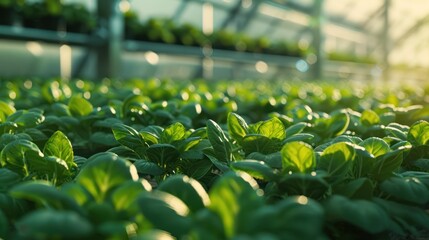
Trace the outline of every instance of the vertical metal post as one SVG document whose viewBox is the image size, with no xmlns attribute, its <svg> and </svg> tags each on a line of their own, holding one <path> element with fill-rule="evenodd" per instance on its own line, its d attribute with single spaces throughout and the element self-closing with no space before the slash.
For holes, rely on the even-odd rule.
<svg viewBox="0 0 429 240">
<path fill-rule="evenodd" d="M 312 43 L 315 53 L 317 61 L 313 64 L 313 79 L 319 79 L 323 78 L 324 53 L 324 43 L 323 28 L 324 16 L 323 10 L 324 0 L 314 0 L 313 14 L 313 18 L 311 24 L 312 31 L 313 35 L 313 43 Z"/>
<path fill-rule="evenodd" d="M 384 74 L 383 75 L 383 80 L 388 81 L 390 77 L 390 64 L 389 60 L 390 46 L 390 35 L 389 26 L 390 28 L 389 19 L 389 12 L 391 1 L 392 0 L 384 0 L 383 26 L 384 25 L 382 32 L 382 40 L 383 44 L 382 53 L 382 61 Z"/>
<path fill-rule="evenodd" d="M 119 7 L 120 0 L 97 0 L 97 8 L 98 20 L 99 34 L 103 40 L 97 50 L 97 77 L 100 78 L 107 77 L 114 78 L 119 77 L 120 72 L 122 48 L 122 43 L 124 32 L 123 26 L 124 24 L 124 19 Z"/>
</svg>

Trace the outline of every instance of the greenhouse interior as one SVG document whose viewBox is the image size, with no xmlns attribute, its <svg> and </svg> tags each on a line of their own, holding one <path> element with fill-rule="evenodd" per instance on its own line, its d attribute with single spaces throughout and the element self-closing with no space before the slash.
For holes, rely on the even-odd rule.
<svg viewBox="0 0 429 240">
<path fill-rule="evenodd" d="M 35 4 L 39 1 L 6 1 L 1 5 L 2 16 L 0 34 L 0 73 L 4 76 L 54 76 L 91 78 L 110 77 L 153 77 L 183 79 L 203 77 L 213 79 L 251 78 L 266 79 L 296 78 L 303 79 L 341 79 L 376 80 L 389 75 L 396 79 L 422 80 L 427 73 L 425 68 L 428 64 L 426 40 L 427 36 L 425 29 L 429 7 L 423 0 L 403 1 L 366 1 L 362 2 L 326 0 L 315 5 L 313 0 L 300 1 L 288 0 L 269 1 L 235 0 L 209 1 L 186 0 L 146 1 L 92 1 L 65 0 L 60 2 L 66 7 L 55 6 L 59 1 L 46 1 L 46 6 Z"/>
<path fill-rule="evenodd" d="M 191 240 L 292 240 L 429 239 L 429 4 L 425 0 L 76 0 L 0 0 L 0 240 L 78 239 Z"/>
</svg>

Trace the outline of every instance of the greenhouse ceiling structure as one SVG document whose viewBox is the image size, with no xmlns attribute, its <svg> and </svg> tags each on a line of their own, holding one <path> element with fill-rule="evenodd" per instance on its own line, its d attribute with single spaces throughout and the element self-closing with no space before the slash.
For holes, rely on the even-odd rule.
<svg viewBox="0 0 429 240">
<path fill-rule="evenodd" d="M 62 75 L 78 76 L 117 77 L 145 76 L 191 78 L 199 77 L 212 78 L 248 78 L 255 77 L 263 79 L 292 77 L 311 79 L 328 77 L 373 79 L 394 72 L 396 76 L 404 76 L 404 69 L 413 68 L 413 73 L 418 76 L 429 63 L 427 55 L 429 51 L 429 6 L 425 0 L 366 0 L 362 1 L 346 0 L 167 0 L 160 1 L 150 0 L 63 0 L 62 4 L 80 3 L 84 5 L 94 16 L 97 21 L 96 28 L 90 33 L 79 33 L 35 31 L 19 24 L 10 26 L 0 26 L 0 51 L 5 53 L 8 51 L 21 52 L 16 61 L 26 60 L 30 65 L 36 55 L 39 63 L 32 72 L 50 72 L 42 69 L 52 65 L 48 61 L 54 61 Z M 208 38 L 224 32 L 236 34 L 234 49 L 217 49 L 214 42 L 207 42 L 198 46 L 186 46 L 182 44 L 131 39 L 126 38 L 127 27 L 123 27 L 128 20 L 123 16 L 130 12 L 134 13 L 141 23 L 157 19 L 168 20 L 177 26 L 190 25 L 202 32 Z M 284 41 L 297 48 L 300 54 L 282 56 L 268 52 L 249 52 L 248 38 L 273 43 Z M 0 72 L 10 76 L 14 74 L 13 62 L 2 54 Z M 71 52 L 68 57 L 64 55 L 67 51 Z M 64 44 L 71 47 L 61 49 Z"/>
</svg>

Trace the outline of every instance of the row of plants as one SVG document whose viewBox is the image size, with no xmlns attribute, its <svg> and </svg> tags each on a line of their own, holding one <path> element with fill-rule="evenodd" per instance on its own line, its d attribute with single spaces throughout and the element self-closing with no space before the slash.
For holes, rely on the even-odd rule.
<svg viewBox="0 0 429 240">
<path fill-rule="evenodd" d="M 299 239 L 383 239 L 424 235 L 429 229 L 429 145 L 429 131 L 427 99 L 428 88 L 402 86 L 397 89 L 376 88 L 354 83 L 323 83 L 277 82 L 266 84 L 251 81 L 221 82 L 194 81 L 190 82 L 161 81 L 157 79 L 116 81 L 106 79 L 96 82 L 82 80 L 64 81 L 55 79 L 29 80 L 3 80 L 0 84 L 0 238 L 9 239 Z"/>
<path fill-rule="evenodd" d="M 0 25 L 21 25 L 25 27 L 43 29 L 57 31 L 62 31 L 84 33 L 90 33 L 96 28 L 96 19 L 92 13 L 82 4 L 78 3 L 63 3 L 59 0 L 45 0 L 32 2 L 28 2 L 24 0 L 0 0 L 0 13 L 2 17 L 0 20 Z"/>
<path fill-rule="evenodd" d="M 188 46 L 196 46 L 201 47 L 210 46 L 216 49 L 221 49 L 245 52 L 304 57 L 311 52 L 311 49 L 303 49 L 294 44 L 284 41 L 271 41 L 266 37 L 261 37 L 257 38 L 224 30 L 220 30 L 209 36 L 204 35 L 202 31 L 194 25 L 186 23 L 180 25 L 169 19 L 154 18 L 142 23 L 139 19 L 138 15 L 133 11 L 124 12 L 125 24 L 125 38 L 130 39 Z M 83 4 L 75 3 L 63 3 L 59 0 L 45 0 L 30 2 L 23 0 L 14 1 L 10 0 L 0 0 L 0 25 L 14 25 L 19 24 L 29 28 L 36 28 L 50 30 L 83 33 L 87 34 L 93 32 L 96 28 L 96 18 Z M 336 53 L 329 53 L 328 58 L 332 60 L 349 61 L 374 64 L 376 62 L 370 57 L 360 57 L 352 54 Z"/>
</svg>

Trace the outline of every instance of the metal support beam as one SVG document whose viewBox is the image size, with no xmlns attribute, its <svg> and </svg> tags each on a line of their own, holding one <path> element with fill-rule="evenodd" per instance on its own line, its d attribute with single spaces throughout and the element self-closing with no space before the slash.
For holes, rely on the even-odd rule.
<svg viewBox="0 0 429 240">
<path fill-rule="evenodd" d="M 411 27 L 406 31 L 398 38 L 394 41 L 392 45 L 392 49 L 400 46 L 411 36 L 419 30 L 420 28 L 429 23 L 429 15 L 424 17 L 418 21 Z"/>
<path fill-rule="evenodd" d="M 237 1 L 236 5 L 230 10 L 228 15 L 222 23 L 220 29 L 221 30 L 222 30 L 228 27 L 237 17 L 240 13 L 241 8 L 242 4 L 242 0 L 238 1 Z"/>
<path fill-rule="evenodd" d="M 311 26 L 313 35 L 313 40 L 312 44 L 314 49 L 317 60 L 313 66 L 313 79 L 319 79 L 323 78 L 324 53 L 324 39 L 323 32 L 324 14 L 323 10 L 324 0 L 314 0 L 313 13 L 313 18 L 311 22 Z"/>
<path fill-rule="evenodd" d="M 246 30 L 246 29 L 249 25 L 252 19 L 258 11 L 259 7 L 263 1 L 261 0 L 253 0 L 252 2 L 251 9 L 248 10 L 245 14 L 245 15 L 241 17 L 240 21 L 238 22 L 236 32 L 242 32 Z"/>
<path fill-rule="evenodd" d="M 107 77 L 114 78 L 119 77 L 120 72 L 122 48 L 122 44 L 124 31 L 123 27 L 124 23 L 124 19 L 119 7 L 120 0 L 97 0 L 98 28 L 99 26 L 98 33 L 103 39 L 102 44 L 97 49 L 97 77 L 100 78 Z"/>
<path fill-rule="evenodd" d="M 371 22 L 382 14 L 384 10 L 384 4 L 383 4 L 378 8 L 374 11 L 374 12 L 369 15 L 363 24 L 362 23 L 363 28 L 366 28 Z"/>
<path fill-rule="evenodd" d="M 182 1 L 179 6 L 176 10 L 175 13 L 172 18 L 173 21 L 178 21 L 181 17 L 186 9 L 188 5 L 188 0 L 182 0 Z"/>
<path fill-rule="evenodd" d="M 308 7 L 301 4 L 296 1 L 287 1 L 281 4 L 276 2 L 272 0 L 266 0 L 265 2 L 270 5 L 285 9 L 291 9 L 301 13 L 308 14 L 306 15 L 312 16 L 314 10 L 312 6 L 308 6 Z M 328 15 L 327 17 L 326 15 L 326 20 L 335 24 L 336 25 L 340 26 L 356 31 L 366 33 L 366 31 L 362 26 L 362 25 L 357 23 L 346 20 L 340 15 Z"/>
<path fill-rule="evenodd" d="M 389 27 L 390 29 L 389 18 L 389 12 L 390 8 L 391 0 L 384 0 L 384 7 L 383 20 L 382 39 L 383 44 L 382 53 L 382 61 L 384 72 L 383 77 L 385 81 L 389 80 L 390 65 L 389 61 L 390 45 L 390 34 Z"/>
</svg>

